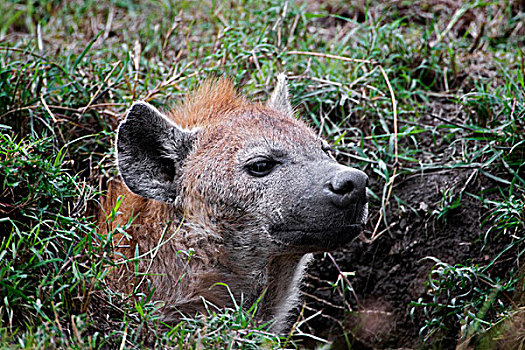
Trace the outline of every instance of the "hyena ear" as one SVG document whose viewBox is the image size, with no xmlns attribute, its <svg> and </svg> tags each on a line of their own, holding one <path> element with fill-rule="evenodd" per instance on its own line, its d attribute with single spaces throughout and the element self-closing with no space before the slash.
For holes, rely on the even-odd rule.
<svg viewBox="0 0 525 350">
<path fill-rule="evenodd" d="M 280 73 L 277 78 L 277 84 L 270 98 L 267 103 L 268 107 L 278 111 L 287 115 L 291 117 L 293 116 L 293 110 L 289 101 L 287 78 L 284 73 Z"/>
<path fill-rule="evenodd" d="M 176 125 L 154 107 L 145 102 L 136 102 L 130 109 L 125 119 L 119 127 L 117 137 L 117 161 L 120 173 L 125 183 L 131 191 L 141 196 L 167 202 L 174 202 L 178 195 L 179 189 L 179 181 L 184 161 L 192 148 L 195 137 L 194 132 L 184 130 Z"/>
</svg>

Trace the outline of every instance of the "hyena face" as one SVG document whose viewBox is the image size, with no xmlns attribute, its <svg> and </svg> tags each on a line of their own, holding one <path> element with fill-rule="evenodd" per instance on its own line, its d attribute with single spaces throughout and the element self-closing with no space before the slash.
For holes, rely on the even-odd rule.
<svg viewBox="0 0 525 350">
<path fill-rule="evenodd" d="M 237 101 L 233 106 L 202 111 L 204 121 L 184 128 L 148 104 L 138 103 L 132 107 L 125 122 L 120 126 L 117 142 L 119 167 L 124 181 L 133 192 L 145 197 L 172 203 L 184 213 L 186 221 L 221 233 L 225 246 L 231 249 L 263 250 L 270 254 L 293 254 L 334 249 L 352 240 L 361 230 L 367 215 L 366 194 L 367 176 L 361 171 L 338 164 L 331 156 L 329 146 L 302 122 L 295 119 L 289 104 L 284 76 L 280 78 L 277 88 L 266 106 L 251 104 Z M 205 115 L 214 112 L 213 118 Z"/>
</svg>

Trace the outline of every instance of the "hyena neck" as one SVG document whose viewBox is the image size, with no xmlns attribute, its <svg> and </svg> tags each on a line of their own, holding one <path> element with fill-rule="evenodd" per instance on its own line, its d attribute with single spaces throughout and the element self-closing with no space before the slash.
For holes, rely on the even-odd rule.
<svg viewBox="0 0 525 350">
<path fill-rule="evenodd" d="M 290 313 L 299 301 L 299 285 L 304 274 L 304 270 L 311 258 L 311 254 L 303 255 L 294 255 L 290 254 L 271 257 L 265 261 L 261 259 L 258 266 L 249 272 L 237 269 L 234 271 L 223 266 L 222 271 L 218 272 L 219 279 L 227 284 L 238 306 L 242 298 L 244 308 L 250 308 L 257 300 L 257 319 L 264 322 L 272 321 L 272 331 L 280 333 L 287 328 Z M 250 256 L 246 256 L 246 260 L 250 260 Z M 221 293 L 220 287 L 216 293 Z"/>
<path fill-rule="evenodd" d="M 186 221 L 181 233 L 185 238 L 185 248 L 193 250 L 194 254 L 188 267 L 191 271 L 177 284 L 181 294 L 189 293 L 184 299 L 193 303 L 202 305 L 202 299 L 193 297 L 199 295 L 216 305 L 233 306 L 233 297 L 237 305 L 241 305 L 241 297 L 243 307 L 249 308 L 260 298 L 257 308 L 257 319 L 264 321 L 273 321 L 272 331 L 281 333 L 286 327 L 290 311 L 296 306 L 299 299 L 299 290 L 298 286 L 303 276 L 305 267 L 311 258 L 311 254 L 298 254 L 278 255 L 270 254 L 269 251 L 274 251 L 271 247 L 246 241 L 238 236 L 234 239 L 225 238 L 224 231 L 214 229 L 212 225 L 204 226 Z M 187 309 L 189 305 L 179 305 Z M 217 259 L 209 259 L 215 255 Z M 195 308 L 203 311 L 201 307 Z"/>
<path fill-rule="evenodd" d="M 278 244 L 265 238 L 265 232 L 249 230 L 242 233 L 222 229 L 220 227 L 217 236 L 224 237 L 219 249 L 221 253 L 219 259 L 220 271 L 215 270 L 222 275 L 223 281 L 227 284 L 235 298 L 239 301 L 242 295 L 244 307 L 249 308 L 260 298 L 257 308 L 257 319 L 264 321 L 275 321 L 272 329 L 278 333 L 286 326 L 289 313 L 297 303 L 299 299 L 299 290 L 298 286 L 301 281 L 306 266 L 312 254 L 305 255 L 300 253 L 286 254 L 277 253 L 282 251 L 282 247 Z"/>
<path fill-rule="evenodd" d="M 274 324 L 272 327 L 272 331 L 279 333 L 286 329 L 289 320 L 288 319 L 293 308 L 298 304 L 300 295 L 298 287 L 303 277 L 305 268 L 311 259 L 311 254 L 305 255 L 281 255 L 273 258 L 267 266 L 268 277 L 264 296 L 258 308 L 259 312 L 259 318 L 266 321 L 270 320 L 274 320 Z"/>
</svg>

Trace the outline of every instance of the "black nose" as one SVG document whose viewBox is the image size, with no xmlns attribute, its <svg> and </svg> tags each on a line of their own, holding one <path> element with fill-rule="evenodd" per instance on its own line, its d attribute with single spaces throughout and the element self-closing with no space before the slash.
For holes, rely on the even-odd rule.
<svg viewBox="0 0 525 350">
<path fill-rule="evenodd" d="M 337 172 L 327 184 L 332 202 L 339 207 L 345 207 L 352 203 L 357 203 L 355 202 L 364 203 L 366 200 L 366 188 L 368 184 L 368 178 L 366 174 L 358 169 L 349 168 L 342 171 Z"/>
</svg>

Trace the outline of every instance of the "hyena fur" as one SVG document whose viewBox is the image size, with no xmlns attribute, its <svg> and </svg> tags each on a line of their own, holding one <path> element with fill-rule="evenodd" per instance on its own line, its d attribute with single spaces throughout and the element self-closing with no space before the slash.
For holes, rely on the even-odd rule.
<svg viewBox="0 0 525 350">
<path fill-rule="evenodd" d="M 205 312 L 203 299 L 219 307 L 226 307 L 243 298 L 243 305 L 250 306 L 261 296 L 256 317 L 262 321 L 274 321 L 273 330 L 279 332 L 285 328 L 287 316 L 298 300 L 300 282 L 311 253 L 333 250 L 353 240 L 361 231 L 367 215 L 366 176 L 363 172 L 337 163 L 331 155 L 329 145 L 303 122 L 297 119 L 289 101 L 286 77 L 279 74 L 276 88 L 266 104 L 249 102 L 238 94 L 229 79 L 208 80 L 173 110 L 164 114 L 146 102 L 135 102 L 119 127 L 116 140 L 117 160 L 120 178 L 109 182 L 107 195 L 103 203 L 104 212 L 110 212 L 120 196 L 124 198 L 118 209 L 119 214 L 109 226 L 122 225 L 134 218 L 125 235 L 114 233 L 115 260 L 140 257 L 138 265 L 139 277 L 134 273 L 135 263 L 121 264 L 111 275 L 111 285 L 124 292 L 153 289 L 153 299 L 165 302 L 162 311 L 165 322 L 177 322 L 181 314 L 192 316 L 197 312 Z M 103 229 L 109 230 L 107 220 L 102 220 Z M 190 259 L 186 254 L 189 250 L 194 252 Z"/>
</svg>

